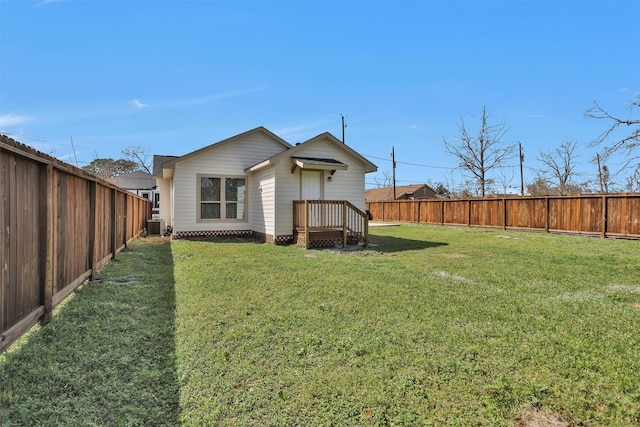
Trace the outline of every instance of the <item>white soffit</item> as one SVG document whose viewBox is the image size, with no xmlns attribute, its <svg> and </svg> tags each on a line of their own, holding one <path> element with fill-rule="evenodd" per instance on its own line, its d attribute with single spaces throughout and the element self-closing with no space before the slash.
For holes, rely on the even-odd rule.
<svg viewBox="0 0 640 427">
<path fill-rule="evenodd" d="M 348 170 L 348 165 L 334 159 L 320 158 L 296 157 L 290 157 L 294 165 L 299 167 L 302 169 L 327 170 Z"/>
</svg>

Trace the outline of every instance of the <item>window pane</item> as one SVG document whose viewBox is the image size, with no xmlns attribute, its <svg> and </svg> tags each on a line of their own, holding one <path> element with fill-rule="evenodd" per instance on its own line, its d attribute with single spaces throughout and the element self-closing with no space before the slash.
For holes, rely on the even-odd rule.
<svg viewBox="0 0 640 427">
<path fill-rule="evenodd" d="M 201 203 L 201 219 L 220 219 L 220 203 Z"/>
<path fill-rule="evenodd" d="M 237 203 L 227 203 L 226 206 L 226 218 L 229 219 L 240 219 L 243 217 L 238 217 L 238 207 Z"/>
<path fill-rule="evenodd" d="M 244 205 L 245 207 L 244 201 L 241 201 L 237 203 L 237 219 L 245 219 L 245 210 Z"/>
<path fill-rule="evenodd" d="M 221 189 L 220 178 L 215 178 L 201 177 L 201 201 L 220 201 Z"/>
<path fill-rule="evenodd" d="M 245 178 L 227 178 L 225 181 L 225 200 L 229 202 L 230 201 L 244 201 L 245 185 Z"/>
</svg>

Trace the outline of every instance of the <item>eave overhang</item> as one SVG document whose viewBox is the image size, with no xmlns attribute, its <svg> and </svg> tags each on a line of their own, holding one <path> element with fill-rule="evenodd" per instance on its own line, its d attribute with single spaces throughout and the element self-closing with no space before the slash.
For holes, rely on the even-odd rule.
<svg viewBox="0 0 640 427">
<path fill-rule="evenodd" d="M 300 167 L 301 169 L 314 170 L 328 170 L 332 171 L 341 170 L 348 170 L 348 165 L 334 159 L 324 158 L 295 157 L 293 157 L 292 155 L 291 160 L 293 164 L 293 170 L 296 167 Z"/>
</svg>

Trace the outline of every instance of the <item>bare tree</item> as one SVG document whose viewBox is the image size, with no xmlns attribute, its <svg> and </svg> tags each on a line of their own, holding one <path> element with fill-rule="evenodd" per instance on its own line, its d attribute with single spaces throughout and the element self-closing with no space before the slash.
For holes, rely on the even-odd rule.
<svg viewBox="0 0 640 427">
<path fill-rule="evenodd" d="M 492 170 L 500 167 L 504 161 L 512 157 L 517 145 L 506 145 L 502 140 L 507 131 L 504 123 L 490 124 L 489 120 L 490 116 L 484 106 L 480 116 L 480 128 L 477 135 L 472 135 L 461 117 L 458 127 L 460 134 L 452 140 L 443 139 L 446 151 L 459 159 L 459 167 L 472 175 L 477 184 L 481 195 L 485 196 L 487 186 L 490 181 L 489 174 Z"/>
<path fill-rule="evenodd" d="M 374 179 L 376 183 L 377 188 L 387 188 L 392 186 L 393 182 L 392 177 L 390 173 L 386 171 L 383 171 L 383 178 L 381 182 L 377 175 Z"/>
<path fill-rule="evenodd" d="M 538 176 L 530 183 L 526 185 L 528 195 L 536 196 L 566 194 L 583 194 L 591 192 L 588 182 L 575 184 L 567 184 L 562 192 L 559 186 L 554 186 L 544 175 L 538 174 Z"/>
<path fill-rule="evenodd" d="M 598 167 L 597 182 L 599 186 L 600 193 L 604 193 L 606 194 L 610 192 L 612 186 L 614 185 L 612 177 L 608 166 L 601 163 L 600 155 L 596 153 L 596 156 L 594 160 Z"/>
<path fill-rule="evenodd" d="M 601 189 L 601 192 L 605 193 L 609 193 L 609 189 L 611 182 L 611 178 L 608 166 L 607 165 L 603 165 L 600 171 L 599 170 L 598 178 Z"/>
<path fill-rule="evenodd" d="M 131 146 L 123 149 L 122 152 L 126 160 L 134 162 L 138 164 L 140 169 L 152 175 L 152 157 L 149 150 L 151 149 L 137 146 Z"/>
<path fill-rule="evenodd" d="M 498 167 L 499 177 L 495 180 L 501 185 L 502 194 L 507 194 L 512 182 L 515 177 L 515 172 L 513 168 L 505 167 Z"/>
<path fill-rule="evenodd" d="M 557 181 L 558 188 L 561 194 L 566 194 L 568 187 L 575 173 L 576 163 L 576 158 L 575 151 L 577 147 L 577 142 L 573 140 L 568 140 L 563 143 L 553 151 L 540 151 L 538 160 L 544 164 L 547 168 L 544 172 L 553 176 Z"/>
<path fill-rule="evenodd" d="M 638 168 L 630 175 L 626 177 L 625 188 L 624 186 L 625 191 L 632 192 L 639 192 L 640 190 L 640 168 Z"/>
<path fill-rule="evenodd" d="M 604 146 L 601 154 L 604 161 L 607 161 L 612 155 L 617 154 L 623 155 L 625 159 L 621 169 L 633 168 L 636 173 L 640 173 L 640 119 L 631 117 L 624 119 L 615 116 L 606 111 L 594 100 L 594 106 L 585 112 L 586 118 L 603 119 L 610 123 L 609 127 L 591 142 L 591 146 L 597 146 L 610 139 L 614 141 Z M 640 109 L 640 93 L 629 105 L 627 109 L 631 115 L 635 109 Z M 618 134 L 618 130 L 630 128 L 630 134 Z"/>
<path fill-rule="evenodd" d="M 531 183 L 527 184 L 527 194 L 533 196 L 541 196 L 554 194 L 555 190 L 550 186 L 548 180 L 542 175 L 539 172 L 537 176 Z"/>
</svg>

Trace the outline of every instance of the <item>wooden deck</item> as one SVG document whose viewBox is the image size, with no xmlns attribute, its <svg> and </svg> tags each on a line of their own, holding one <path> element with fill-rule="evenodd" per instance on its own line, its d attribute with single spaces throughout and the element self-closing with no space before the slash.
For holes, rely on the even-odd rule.
<svg viewBox="0 0 640 427">
<path fill-rule="evenodd" d="M 294 232 L 294 241 L 297 245 L 309 248 L 344 246 L 361 242 L 368 244 L 368 215 L 347 201 L 337 200 L 304 200 L 293 202 Z"/>
</svg>

